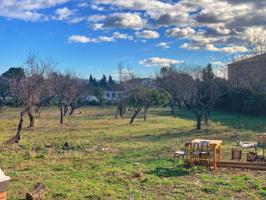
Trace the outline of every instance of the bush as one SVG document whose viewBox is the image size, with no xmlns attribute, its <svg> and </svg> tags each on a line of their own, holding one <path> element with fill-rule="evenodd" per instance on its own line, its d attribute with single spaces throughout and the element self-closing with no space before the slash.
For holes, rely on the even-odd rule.
<svg viewBox="0 0 266 200">
<path fill-rule="evenodd" d="M 220 99 L 217 103 L 216 107 L 217 109 L 225 111 L 242 113 L 260 115 L 266 115 L 266 95 L 260 93 L 255 91 L 253 91 L 246 89 L 234 89 L 220 98 Z"/>
</svg>

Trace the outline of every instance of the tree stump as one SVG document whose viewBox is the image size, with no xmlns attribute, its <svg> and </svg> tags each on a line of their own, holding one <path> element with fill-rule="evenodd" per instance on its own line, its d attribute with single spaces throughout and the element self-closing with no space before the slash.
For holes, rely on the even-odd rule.
<svg viewBox="0 0 266 200">
<path fill-rule="evenodd" d="M 44 200 L 45 192 L 44 188 L 45 190 L 45 188 L 43 184 L 41 183 L 37 183 L 34 187 L 32 191 L 28 193 L 26 193 L 26 200 Z"/>
</svg>

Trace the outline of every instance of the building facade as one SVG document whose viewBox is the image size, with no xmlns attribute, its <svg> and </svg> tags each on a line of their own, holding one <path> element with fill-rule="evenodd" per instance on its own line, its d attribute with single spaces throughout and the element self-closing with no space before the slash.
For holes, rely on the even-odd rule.
<svg viewBox="0 0 266 200">
<path fill-rule="evenodd" d="M 245 59 L 232 63 L 228 65 L 228 79 L 230 83 L 231 83 L 233 87 L 244 88 L 255 87 L 259 85 L 259 84 L 266 83 L 266 53 L 259 55 Z"/>
<path fill-rule="evenodd" d="M 103 99 L 105 99 L 105 100 L 113 102 L 119 100 L 120 97 L 122 92 L 120 91 L 111 90 L 107 90 L 103 92 Z"/>
</svg>

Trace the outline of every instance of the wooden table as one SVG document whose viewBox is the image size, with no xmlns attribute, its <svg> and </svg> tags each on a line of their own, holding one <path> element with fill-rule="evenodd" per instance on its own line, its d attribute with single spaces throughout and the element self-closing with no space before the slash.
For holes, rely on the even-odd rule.
<svg viewBox="0 0 266 200">
<path fill-rule="evenodd" d="M 221 140 L 215 140 L 199 139 L 195 139 L 189 142 L 189 161 L 191 166 L 193 166 L 193 152 L 191 151 L 193 151 L 192 147 L 193 149 L 193 144 L 197 143 L 199 144 L 203 142 L 204 141 L 208 142 L 209 144 L 213 149 L 213 169 L 216 170 L 217 168 L 217 160 L 216 151 L 218 147 L 218 160 L 221 160 L 221 146 L 223 141 Z"/>
</svg>

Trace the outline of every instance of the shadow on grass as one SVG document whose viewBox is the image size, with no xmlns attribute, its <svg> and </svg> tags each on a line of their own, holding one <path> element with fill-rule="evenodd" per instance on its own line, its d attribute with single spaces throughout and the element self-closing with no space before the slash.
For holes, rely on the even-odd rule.
<svg viewBox="0 0 266 200">
<path fill-rule="evenodd" d="M 233 113 L 219 111 L 215 111 L 211 113 L 211 117 L 210 118 L 211 122 L 221 125 L 227 126 L 232 129 L 260 132 L 265 132 L 266 130 L 266 117 L 264 116 L 257 116 L 249 115 L 245 114 Z M 174 116 L 179 118 L 191 120 L 195 121 L 195 117 L 193 113 L 183 108 L 184 109 L 181 109 L 177 110 Z M 170 116 L 171 114 L 169 110 L 163 109 L 157 109 L 151 111 L 154 115 L 165 116 Z"/>
<path fill-rule="evenodd" d="M 211 130 L 203 129 L 199 131 L 195 130 L 196 129 L 188 130 L 183 130 L 171 129 L 166 131 L 162 131 L 156 134 L 151 134 L 153 133 L 134 136 L 135 135 L 124 138 L 126 137 L 120 136 L 116 136 L 113 140 L 113 142 L 119 142 L 132 141 L 139 142 L 137 141 L 159 142 L 172 141 L 170 140 L 176 141 L 177 138 L 183 145 L 186 141 L 188 141 L 192 139 L 198 138 L 215 139 L 220 138 L 221 135 L 219 131 L 213 129 Z M 235 138 L 232 138 L 232 135 L 224 136 L 223 134 L 223 139 L 226 141 L 230 141 Z"/>
<path fill-rule="evenodd" d="M 178 166 L 174 168 L 158 167 L 155 169 L 147 173 L 150 174 L 155 175 L 161 177 L 176 177 L 185 176 L 189 175 L 189 170 L 185 168 L 182 166 Z"/>
</svg>

